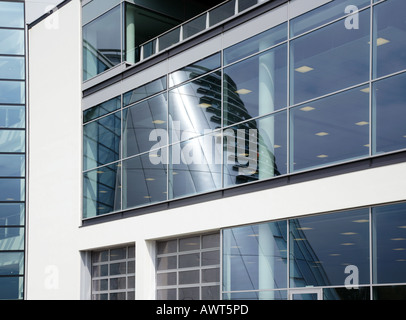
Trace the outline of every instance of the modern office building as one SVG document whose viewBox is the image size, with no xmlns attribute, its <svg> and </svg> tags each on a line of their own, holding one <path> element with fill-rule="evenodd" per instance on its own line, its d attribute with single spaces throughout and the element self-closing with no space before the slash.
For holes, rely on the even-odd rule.
<svg viewBox="0 0 406 320">
<path fill-rule="evenodd" d="M 25 261 L 24 257 L 25 243 L 25 215 L 26 139 L 26 110 L 25 106 L 26 101 L 25 34 L 25 10 L 23 1 L 0 1 L 0 299 L 22 299 L 24 295 L 24 287 Z"/>
<path fill-rule="evenodd" d="M 66 0 L 53 10 L 28 26 L 29 60 L 27 225 L 25 299 L 168 299 L 172 300 L 297 299 L 406 299 L 406 14 L 405 0 L 274 0 L 184 1 Z M 17 108 L 24 110 L 24 101 L 18 101 Z M 13 129 L 8 135 L 24 132 Z"/>
</svg>

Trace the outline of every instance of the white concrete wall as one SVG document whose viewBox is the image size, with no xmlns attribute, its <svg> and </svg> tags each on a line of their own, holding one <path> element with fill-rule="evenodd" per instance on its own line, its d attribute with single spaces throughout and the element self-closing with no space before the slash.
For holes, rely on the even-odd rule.
<svg viewBox="0 0 406 320">
<path fill-rule="evenodd" d="M 29 156 L 27 216 L 27 262 L 26 295 L 27 299 L 78 299 L 80 291 L 79 281 L 80 275 L 80 255 L 78 251 L 77 233 L 80 220 L 81 195 L 81 47 L 80 0 L 74 0 L 29 31 L 29 103 L 28 107 L 29 117 Z"/>
<path fill-rule="evenodd" d="M 306 215 L 360 207 L 406 200 L 406 163 L 361 171 L 282 187 L 145 215 L 86 227 L 81 227 L 81 92 L 80 0 L 74 0 L 59 11 L 59 22 L 54 16 L 34 27 L 30 32 L 30 52 L 29 151 L 29 170 L 27 286 L 26 291 L 27 299 L 72 299 L 89 298 L 88 273 L 84 270 L 86 263 L 82 264 L 80 252 L 136 242 L 136 294 L 138 299 L 155 299 L 155 240 L 211 231 L 227 227 Z M 50 28 L 54 22 L 57 29 Z"/>
</svg>

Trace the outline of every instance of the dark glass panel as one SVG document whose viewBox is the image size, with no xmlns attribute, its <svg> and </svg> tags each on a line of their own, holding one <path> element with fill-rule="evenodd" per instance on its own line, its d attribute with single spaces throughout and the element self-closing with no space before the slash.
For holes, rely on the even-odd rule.
<svg viewBox="0 0 406 320">
<path fill-rule="evenodd" d="M 282 24 L 274 27 L 250 38 L 234 45 L 224 50 L 224 64 L 230 64 L 250 55 L 252 55 L 266 49 L 279 43 L 287 40 L 287 22 Z"/>
<path fill-rule="evenodd" d="M 406 89 L 406 73 L 404 73 L 399 75 L 376 82 L 373 86 L 373 114 L 374 118 L 373 135 L 373 153 L 379 153 L 388 152 L 406 148 L 406 128 L 405 124 L 406 114 Z"/>
<path fill-rule="evenodd" d="M 24 290 L 23 281 L 23 277 L 0 277 L 0 300 L 16 300 L 23 299 L 23 288 Z"/>
<path fill-rule="evenodd" d="M 180 84 L 184 82 L 195 78 L 201 75 L 203 75 L 211 71 L 220 67 L 221 65 L 221 57 L 219 53 L 218 53 L 206 58 L 198 61 L 190 65 L 172 73 L 169 76 L 169 86 L 171 87 Z"/>
<path fill-rule="evenodd" d="M 255 117 L 268 114 L 286 106 L 287 104 L 287 46 L 283 45 L 233 65 L 224 69 L 224 125 L 229 125 L 244 121 Z"/>
<path fill-rule="evenodd" d="M 404 40 L 406 37 L 406 18 L 404 12 L 406 12 L 406 2 L 402 0 L 393 0 L 389 1 L 386 1 L 376 6 L 374 10 L 374 30 L 376 31 L 374 34 L 374 76 L 379 77 L 406 69 L 406 43 Z"/>
<path fill-rule="evenodd" d="M 287 170 L 287 113 L 283 111 L 270 116 L 264 117 L 237 125 L 224 131 L 224 186 L 230 186 L 249 182 L 262 180 L 286 174 Z"/>
<path fill-rule="evenodd" d="M 406 300 L 406 286 L 378 286 L 373 288 L 374 300 Z"/>
<path fill-rule="evenodd" d="M 174 89 L 169 92 L 169 110 L 170 124 L 169 128 L 170 132 L 171 143 L 187 140 L 194 136 L 204 134 L 221 126 L 221 72 L 215 72 L 208 75 L 190 82 Z"/>
<path fill-rule="evenodd" d="M 0 252 L 0 276 L 8 276 L 23 275 L 24 271 L 24 253 L 22 252 Z"/>
<path fill-rule="evenodd" d="M 24 177 L 25 175 L 25 155 L 2 154 L 0 154 L 0 177 Z"/>
<path fill-rule="evenodd" d="M 324 5 L 291 20 L 291 35 L 295 36 L 300 34 L 311 30 L 317 27 L 345 16 L 346 15 L 354 11 L 345 9 L 349 6 L 354 6 L 360 9 L 370 4 L 370 0 L 340 0 L 338 1 L 332 1 Z M 344 28 L 344 23 L 342 20 L 343 26 Z"/>
<path fill-rule="evenodd" d="M 24 227 L 0 227 L 0 251 L 20 251 L 24 250 Z"/>
<path fill-rule="evenodd" d="M 119 160 L 120 155 L 121 133 L 121 112 L 117 112 L 113 114 L 87 124 L 83 128 L 83 135 L 84 143 L 83 147 L 84 159 L 84 170 L 87 170 L 106 164 Z"/>
<path fill-rule="evenodd" d="M 25 102 L 25 83 L 22 81 L 0 81 L 0 103 L 3 104 L 24 104 Z"/>
<path fill-rule="evenodd" d="M 163 94 L 139 103 L 123 111 L 123 157 L 127 157 L 156 149 L 168 145 L 168 136 L 167 129 L 168 125 L 167 116 L 167 106 L 166 95 Z"/>
<path fill-rule="evenodd" d="M 171 159 L 169 173 L 169 199 L 212 191 L 221 188 L 221 177 L 222 173 L 221 166 L 221 139 L 214 134 L 210 134 L 202 137 L 189 140 L 183 143 L 173 145 L 170 149 L 170 153 Z"/>
<path fill-rule="evenodd" d="M 361 209 L 352 211 L 342 212 L 290 220 L 290 283 L 292 287 L 321 286 L 344 285 L 349 274 L 346 273 L 346 268 L 351 265 L 358 270 L 358 279 L 355 279 L 358 284 L 368 284 L 370 275 L 369 268 L 369 209 Z"/>
<path fill-rule="evenodd" d="M 25 180 L 23 179 L 10 179 L 0 178 L 0 201 L 7 202 L 13 202 L 24 201 L 25 199 Z"/>
<path fill-rule="evenodd" d="M 392 283 L 406 283 L 406 204 L 398 204 L 388 206 L 376 207 L 372 209 L 373 219 L 373 241 L 374 245 L 373 268 L 373 281 L 375 284 Z"/>
<path fill-rule="evenodd" d="M 150 153 L 127 160 L 123 162 L 123 208 L 125 209 L 149 204 L 164 201 L 167 199 L 167 165 L 157 157 L 158 152 L 156 153 Z M 166 152 L 166 148 L 162 150 L 162 154 Z"/>
<path fill-rule="evenodd" d="M 16 203 L 1 203 L 0 206 L 0 226 L 20 226 L 24 225 L 25 212 L 25 208 L 24 204 Z"/>
<path fill-rule="evenodd" d="M 370 125 L 369 114 L 369 87 L 360 87 L 358 88 L 296 107 L 291 112 L 291 167 L 292 171 L 300 170 L 325 165 L 369 155 L 369 129 Z"/>
<path fill-rule="evenodd" d="M 165 76 L 161 78 L 153 81 L 133 90 L 128 92 L 124 94 L 123 99 L 123 103 L 124 107 L 137 102 L 160 92 L 166 89 L 167 87 L 166 81 L 167 77 Z"/>
<path fill-rule="evenodd" d="M 84 66 L 83 73 L 83 81 L 87 80 L 113 67 L 121 62 L 122 49 L 121 46 L 121 6 L 116 7 L 83 27 L 83 62 Z"/>
<path fill-rule="evenodd" d="M 120 109 L 121 105 L 121 97 L 119 96 L 89 109 L 88 109 L 83 112 L 83 122 L 85 123 L 103 116 Z"/>
<path fill-rule="evenodd" d="M 287 287 L 287 221 L 264 224 L 247 226 L 224 230 L 223 237 L 223 291 L 257 290 L 262 289 L 266 290 Z"/>
<path fill-rule="evenodd" d="M 295 104 L 346 88 L 369 80 L 370 32 L 370 11 L 366 10 L 359 13 L 359 28 L 348 30 L 343 21 L 338 21 L 323 28 L 298 38 L 291 42 L 291 55 L 292 59 L 291 74 L 291 103 Z"/>
<path fill-rule="evenodd" d="M 83 186 L 84 198 L 83 202 L 84 218 L 89 218 L 119 210 L 121 209 L 121 163 L 117 163 L 112 165 L 94 170 L 84 173 L 84 184 Z"/>
</svg>

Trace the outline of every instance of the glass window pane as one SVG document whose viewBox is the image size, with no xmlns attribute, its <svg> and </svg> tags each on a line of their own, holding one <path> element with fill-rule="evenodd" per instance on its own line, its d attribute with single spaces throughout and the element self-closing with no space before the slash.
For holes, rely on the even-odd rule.
<svg viewBox="0 0 406 320">
<path fill-rule="evenodd" d="M 186 39 L 206 29 L 206 14 L 202 14 L 204 15 L 199 16 L 183 25 L 183 39 Z"/>
<path fill-rule="evenodd" d="M 25 102 L 25 83 L 21 81 L 0 81 L 0 103 L 3 104 L 24 104 Z"/>
<path fill-rule="evenodd" d="M 12 300 L 23 299 L 24 281 L 24 277 L 0 277 L 0 300 Z"/>
<path fill-rule="evenodd" d="M 25 180 L 23 179 L 8 179 L 0 178 L 0 201 L 13 202 L 20 201 L 24 201 L 25 197 Z"/>
<path fill-rule="evenodd" d="M 224 50 L 224 64 L 230 64 L 250 55 L 254 54 L 266 49 L 279 43 L 287 40 L 287 23 L 282 23 L 284 24 L 279 25 L 248 39 L 234 45 Z"/>
<path fill-rule="evenodd" d="M 238 3 L 238 7 L 239 5 L 238 11 L 240 12 L 251 7 L 252 6 L 256 5 L 256 4 L 261 2 L 262 1 L 254 0 L 239 0 Z"/>
<path fill-rule="evenodd" d="M 348 276 L 345 272 L 346 266 L 353 266 L 357 268 L 359 279 L 359 284 L 369 284 L 369 209 L 361 209 L 357 210 L 303 218 L 290 220 L 290 281 L 292 287 L 345 285 L 345 281 Z"/>
<path fill-rule="evenodd" d="M 108 252 L 107 250 L 105 251 L 98 251 L 92 252 L 92 263 L 103 262 L 109 261 L 108 260 Z"/>
<path fill-rule="evenodd" d="M 180 84 L 184 82 L 195 78 L 199 76 L 207 73 L 211 71 L 220 67 L 221 65 L 221 58 L 219 53 L 202 60 L 200 60 L 186 67 L 174 72 L 169 75 L 169 86 L 171 87 Z"/>
<path fill-rule="evenodd" d="M 0 79 L 20 80 L 24 80 L 25 78 L 25 61 L 24 57 L 1 57 L 0 55 Z"/>
<path fill-rule="evenodd" d="M 123 157 L 127 157 L 145 152 L 162 147 L 168 144 L 168 137 L 167 128 L 168 124 L 167 115 L 167 106 L 166 95 L 163 94 L 144 101 L 124 110 L 123 115 Z"/>
<path fill-rule="evenodd" d="M 126 254 L 127 250 L 125 247 L 123 248 L 112 249 L 110 252 L 110 261 L 113 261 L 126 259 Z M 125 269 L 125 264 L 124 267 Z"/>
<path fill-rule="evenodd" d="M 161 289 L 157 290 L 157 300 L 176 300 L 177 298 L 176 289 Z"/>
<path fill-rule="evenodd" d="M 84 66 L 83 75 L 83 79 L 87 80 L 106 70 L 110 69 L 121 62 L 122 49 L 121 48 L 121 6 L 116 7 L 83 27 L 83 62 Z"/>
<path fill-rule="evenodd" d="M 195 254 L 191 254 L 181 255 L 179 257 L 179 268 L 200 267 L 200 254 L 198 253 L 193 253 Z"/>
<path fill-rule="evenodd" d="M 355 89 L 296 107 L 291 112 L 291 144 L 292 152 L 291 167 L 293 171 L 310 168 L 369 155 L 369 87 L 360 87 Z"/>
<path fill-rule="evenodd" d="M 220 268 L 214 268 L 212 269 L 204 269 L 200 272 L 202 272 L 201 276 L 202 278 L 202 283 L 220 282 Z"/>
<path fill-rule="evenodd" d="M 216 265 L 220 264 L 220 251 L 216 250 L 218 251 L 214 251 L 202 252 L 202 266 L 205 266 Z"/>
<path fill-rule="evenodd" d="M 177 256 L 171 256 L 167 257 L 162 257 L 157 259 L 157 270 L 165 270 L 176 269 L 177 267 Z"/>
<path fill-rule="evenodd" d="M 231 17 L 235 14 L 235 0 L 231 0 L 210 11 L 209 14 L 210 26 L 212 26 L 225 20 Z"/>
<path fill-rule="evenodd" d="M 251 290 L 285 288 L 287 287 L 287 221 L 240 227 L 224 230 L 223 237 L 223 291 Z"/>
<path fill-rule="evenodd" d="M 0 226 L 20 226 L 24 225 L 25 209 L 24 204 L 16 203 L 1 203 L 0 206 Z"/>
<path fill-rule="evenodd" d="M 286 107 L 287 103 L 287 46 L 283 45 L 233 65 L 224 69 L 224 89 L 225 93 L 224 100 L 224 124 L 229 125 L 240 122 L 259 116 L 265 115 L 281 108 Z"/>
<path fill-rule="evenodd" d="M 267 179 L 287 173 L 287 113 L 284 111 L 275 114 L 237 125 L 224 131 L 224 186 L 230 186 L 255 181 Z"/>
<path fill-rule="evenodd" d="M 106 164 L 119 160 L 120 155 L 121 133 L 121 112 L 117 112 L 113 114 L 87 124 L 83 128 L 83 135 L 84 143 L 83 147 L 84 159 L 84 170 L 87 170 Z"/>
<path fill-rule="evenodd" d="M 92 20 L 96 17 L 101 14 L 107 10 L 120 3 L 120 0 L 105 0 L 101 2 L 99 1 L 91 1 L 84 5 L 82 11 L 82 23 L 85 24 Z"/>
<path fill-rule="evenodd" d="M 406 2 L 402 0 L 391 0 L 375 6 L 374 15 L 375 13 L 374 19 L 376 32 L 374 35 L 374 61 L 375 65 L 374 72 L 374 77 L 379 77 L 406 69 L 406 43 L 404 40 L 406 37 L 406 18 L 404 14 L 406 10 Z"/>
<path fill-rule="evenodd" d="M 25 55 L 24 30 L 1 29 L 0 30 L 0 54 L 9 55 Z"/>
<path fill-rule="evenodd" d="M 373 240 L 375 247 L 373 251 L 375 253 L 373 261 L 373 277 L 374 283 L 399 283 L 406 282 L 406 276 L 405 272 L 406 262 L 406 204 L 392 205 L 373 208 L 373 221 L 374 225 Z"/>
<path fill-rule="evenodd" d="M 288 295 L 286 290 L 275 290 L 274 291 L 258 292 L 245 292 L 227 293 L 223 294 L 223 299 L 226 300 L 287 300 Z"/>
<path fill-rule="evenodd" d="M 23 275 L 24 273 L 24 253 L 22 252 L 0 252 L 0 276 L 10 276 Z"/>
<path fill-rule="evenodd" d="M 179 285 L 192 284 L 199 283 L 200 281 L 200 277 L 199 275 L 200 271 L 198 270 L 193 270 L 191 271 L 185 271 L 179 272 Z"/>
<path fill-rule="evenodd" d="M 84 218 L 89 218 L 119 210 L 121 209 L 121 164 L 115 164 L 84 173 L 84 180 L 83 184 L 84 192 L 83 206 L 84 214 Z"/>
<path fill-rule="evenodd" d="M 4 154 L 0 154 L 0 177 L 24 177 L 25 175 L 25 156 L 23 155 Z"/>
<path fill-rule="evenodd" d="M 161 78 L 153 81 L 147 84 L 135 89 L 124 94 L 123 99 L 123 103 L 124 107 L 137 102 L 155 94 L 156 94 L 166 89 L 167 87 L 166 81 L 167 77 L 165 76 Z"/>
<path fill-rule="evenodd" d="M 123 208 L 125 209 L 149 204 L 164 201 L 167 199 L 167 167 L 165 163 L 160 160 L 156 153 L 150 153 L 132 158 L 123 162 Z M 163 148 L 161 155 L 167 153 L 166 148 Z M 162 157 L 166 160 L 166 156 Z"/>
<path fill-rule="evenodd" d="M 406 128 L 404 119 L 406 118 L 406 93 L 405 89 L 406 83 L 406 74 L 402 74 L 374 83 L 373 88 L 373 106 L 374 110 L 373 114 L 374 118 L 373 135 L 373 149 L 374 153 L 388 152 L 406 148 Z"/>
<path fill-rule="evenodd" d="M 24 28 L 24 3 L 10 2 L 0 2 L 0 27 L 19 28 Z"/>
<path fill-rule="evenodd" d="M 359 10 L 370 4 L 370 0 L 335 0 L 302 15 L 296 18 L 291 20 L 291 35 L 295 36 L 313 29 L 317 27 L 327 23 L 344 16 L 349 13 L 352 13 L 352 11 L 347 13 L 346 7 L 351 6 L 356 6 Z"/>
<path fill-rule="evenodd" d="M 85 123 L 98 118 L 112 112 L 116 111 L 116 110 L 120 109 L 121 105 L 121 96 L 114 98 L 99 105 L 86 110 L 83 113 L 83 122 Z"/>
<path fill-rule="evenodd" d="M 174 89 L 169 92 L 169 110 L 170 124 L 169 129 L 171 136 L 171 143 L 187 140 L 192 137 L 206 133 L 210 130 L 213 130 L 221 126 L 221 72 L 215 72 Z"/>
<path fill-rule="evenodd" d="M 323 300 L 370 300 L 370 288 L 368 287 L 360 287 L 356 289 L 338 288 L 323 288 Z"/>
<path fill-rule="evenodd" d="M 181 29 L 179 28 L 177 28 L 173 30 L 166 33 L 160 37 L 159 36 L 158 42 L 159 40 L 159 51 L 160 51 L 164 50 L 177 43 L 180 41 L 180 35 Z"/>
<path fill-rule="evenodd" d="M 292 63 L 291 72 L 291 95 L 292 103 L 295 104 L 348 87 L 364 82 L 369 81 L 370 23 L 370 17 L 369 10 L 359 13 L 359 29 L 347 30 L 342 20 L 296 39 L 291 42 Z"/>
<path fill-rule="evenodd" d="M 201 300 L 220 300 L 220 286 L 203 286 L 201 289 L 201 295 L 202 293 Z"/>
<path fill-rule="evenodd" d="M 378 286 L 373 288 L 374 301 L 375 300 L 406 300 L 406 286 Z"/>
<path fill-rule="evenodd" d="M 0 148 L 1 152 L 6 153 L 20 153 L 25 152 L 25 131 L 23 130 L 0 130 Z"/>
<path fill-rule="evenodd" d="M 220 234 L 217 233 L 215 234 L 206 235 L 202 236 L 202 248 L 205 249 L 212 248 L 216 248 L 220 247 Z"/>
<path fill-rule="evenodd" d="M 8 106 L 0 105 L 0 128 L 25 128 L 25 106 Z"/>
<path fill-rule="evenodd" d="M 0 227 L 0 251 L 20 251 L 24 250 L 24 227 Z"/>
<path fill-rule="evenodd" d="M 185 238 L 179 240 L 179 251 L 181 252 L 186 251 L 199 250 L 200 248 L 200 237 L 198 236 L 195 237 Z"/>
<path fill-rule="evenodd" d="M 212 191 L 221 188 L 221 177 L 222 173 L 221 166 L 221 139 L 214 133 L 202 137 L 189 140 L 189 141 L 171 146 L 170 151 L 171 159 L 169 173 L 169 199 Z"/>
<path fill-rule="evenodd" d="M 158 254 L 162 254 L 171 253 L 177 252 L 177 240 L 171 240 L 169 241 L 158 242 L 157 244 L 158 252 Z"/>
<path fill-rule="evenodd" d="M 157 286 L 167 286 L 176 285 L 177 283 L 177 273 L 175 272 L 171 272 L 173 273 L 161 273 L 157 274 Z"/>
</svg>

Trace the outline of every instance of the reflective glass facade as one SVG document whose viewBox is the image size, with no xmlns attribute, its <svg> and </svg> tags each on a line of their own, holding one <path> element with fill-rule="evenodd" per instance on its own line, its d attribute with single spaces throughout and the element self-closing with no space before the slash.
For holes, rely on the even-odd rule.
<svg viewBox="0 0 406 320">
<path fill-rule="evenodd" d="M 350 4 L 359 6 L 356 15 L 346 15 L 346 9 L 350 2 L 334 1 L 224 49 L 217 53 L 168 74 L 85 111 L 84 116 L 84 218 L 140 207 L 263 180 L 399 151 L 406 150 L 406 133 L 403 121 L 405 113 L 404 83 L 406 78 L 403 46 L 405 18 L 399 14 L 406 6 L 402 0 L 394 0 L 372 3 L 360 0 Z"/>
<path fill-rule="evenodd" d="M 158 50 L 163 50 L 180 41 L 180 28 L 171 30 L 182 23 L 217 5 L 223 1 L 216 0 L 202 1 L 179 0 L 173 1 L 169 4 L 162 1 L 154 1 L 134 0 L 130 1 L 114 0 L 103 1 L 93 0 L 84 5 L 82 18 L 83 30 L 83 80 L 85 81 L 124 62 L 133 63 L 140 61 L 141 50 L 139 46 L 150 40 L 153 40 L 143 48 L 142 55 L 146 57 L 154 53 Z M 187 24 L 183 37 L 187 37 L 206 29 L 206 20 L 196 19 Z M 222 6 L 217 11 L 218 18 L 222 18 L 224 12 L 234 14 L 234 7 L 226 11 Z M 168 32 L 161 37 L 158 44 L 153 38 L 166 32 Z M 215 13 L 212 19 L 216 19 Z"/>
<path fill-rule="evenodd" d="M 404 287 L 405 279 L 406 203 L 396 204 L 358 209 L 253 225 L 237 227 L 223 230 L 222 285 L 223 299 L 274 300 L 287 300 L 291 291 L 300 292 L 301 298 L 305 298 L 310 289 L 319 288 L 322 300 L 339 300 L 406 299 Z"/>
<path fill-rule="evenodd" d="M 0 1 L 0 299 L 13 300 L 24 298 L 24 280 L 25 260 L 24 256 L 25 244 L 25 196 L 26 158 L 25 153 L 26 149 L 25 84 L 26 75 L 25 64 L 25 10 L 23 1 Z"/>
</svg>

